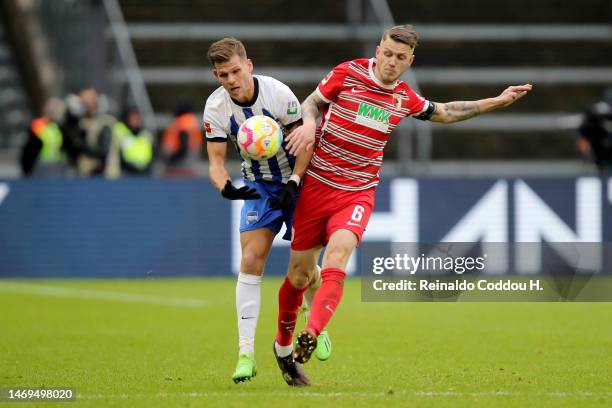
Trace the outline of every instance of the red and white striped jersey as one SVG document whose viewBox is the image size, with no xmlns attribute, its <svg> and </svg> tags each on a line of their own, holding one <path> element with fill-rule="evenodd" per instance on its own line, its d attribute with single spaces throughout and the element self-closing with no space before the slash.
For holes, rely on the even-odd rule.
<svg viewBox="0 0 612 408">
<path fill-rule="evenodd" d="M 417 115 L 428 109 L 429 102 L 415 92 L 405 83 L 399 80 L 393 85 L 385 85 L 374 76 L 375 59 L 358 59 L 337 65 L 319 84 L 315 92 L 328 104 L 323 114 L 323 119 L 316 133 L 317 139 L 315 151 L 307 173 L 311 176 L 333 187 L 345 190 L 363 190 L 376 186 L 379 181 L 379 172 L 383 159 L 383 150 L 392 131 L 404 117 Z"/>
</svg>

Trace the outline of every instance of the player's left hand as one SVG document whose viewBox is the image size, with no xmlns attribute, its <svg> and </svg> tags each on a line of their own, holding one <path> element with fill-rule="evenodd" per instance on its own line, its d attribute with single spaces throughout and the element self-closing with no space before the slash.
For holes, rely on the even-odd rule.
<svg viewBox="0 0 612 408">
<path fill-rule="evenodd" d="M 287 147 L 291 155 L 298 155 L 302 151 L 308 151 L 314 145 L 315 141 L 316 124 L 314 120 L 304 120 L 304 123 L 291 131 L 289 135 L 286 135 Z"/>
<path fill-rule="evenodd" d="M 295 181 L 289 180 L 285 186 L 284 190 L 281 193 L 277 200 L 272 200 L 270 208 L 274 210 L 286 210 L 290 208 L 294 205 L 297 198 L 298 192 L 298 185 Z"/>
<path fill-rule="evenodd" d="M 248 186 L 244 186 L 237 188 L 230 182 L 232 181 L 228 179 L 224 187 L 221 191 L 221 195 L 225 198 L 231 200 L 251 200 L 260 199 L 261 197 L 257 190 L 253 188 L 249 188 Z"/>
<path fill-rule="evenodd" d="M 500 109 L 506 107 L 510 105 L 527 94 L 527 92 L 532 90 L 532 84 L 525 84 L 523 85 L 515 86 L 511 86 L 507 88 L 497 97 Z"/>
</svg>

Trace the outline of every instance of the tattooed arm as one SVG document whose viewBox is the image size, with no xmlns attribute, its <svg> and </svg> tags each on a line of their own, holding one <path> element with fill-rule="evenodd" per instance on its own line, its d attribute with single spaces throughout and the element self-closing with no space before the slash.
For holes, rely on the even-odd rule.
<svg viewBox="0 0 612 408">
<path fill-rule="evenodd" d="M 301 106 L 302 112 L 302 117 L 304 121 L 312 119 L 315 123 L 318 117 L 322 111 L 323 106 L 327 104 L 318 94 L 316 91 L 310 94 L 304 101 Z"/>
<path fill-rule="evenodd" d="M 323 106 L 327 104 L 315 91 L 308 96 L 301 105 L 303 124 L 295 129 L 286 137 L 287 142 L 287 147 L 291 154 L 297 155 L 300 151 L 307 151 L 311 148 L 315 141 L 316 121 L 319 115 L 321 114 Z"/>
<path fill-rule="evenodd" d="M 511 86 L 506 89 L 497 97 L 473 101 L 459 101 L 444 103 L 433 103 L 433 110 L 427 119 L 434 122 L 447 123 L 453 123 L 469 119 L 480 114 L 509 106 L 533 88 L 530 84 L 518 86 Z"/>
</svg>

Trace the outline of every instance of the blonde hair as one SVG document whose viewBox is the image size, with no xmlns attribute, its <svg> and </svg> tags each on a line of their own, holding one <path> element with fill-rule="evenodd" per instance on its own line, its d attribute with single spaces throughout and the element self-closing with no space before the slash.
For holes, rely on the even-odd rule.
<svg viewBox="0 0 612 408">
<path fill-rule="evenodd" d="M 412 25 L 407 24 L 401 25 L 390 28 L 384 31 L 383 36 L 382 34 L 381 42 L 389 38 L 397 42 L 403 43 L 409 46 L 414 49 L 418 44 L 418 35 L 414 29 Z"/>
<path fill-rule="evenodd" d="M 235 38 L 231 37 L 227 37 L 213 43 L 208 49 L 207 56 L 212 65 L 224 63 L 230 60 L 234 55 L 238 55 L 242 59 L 246 59 L 247 57 L 245 48 L 242 42 Z"/>
</svg>

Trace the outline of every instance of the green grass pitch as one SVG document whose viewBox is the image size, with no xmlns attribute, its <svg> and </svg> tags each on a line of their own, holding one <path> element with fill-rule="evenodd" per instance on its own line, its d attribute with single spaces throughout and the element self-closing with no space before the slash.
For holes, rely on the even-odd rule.
<svg viewBox="0 0 612 408">
<path fill-rule="evenodd" d="M 361 303 L 359 279 L 348 280 L 343 301 L 329 327 L 333 343 L 333 354 L 328 362 L 311 361 L 305 367 L 314 385 L 301 389 L 290 388 L 282 380 L 271 351 L 274 336 L 279 279 L 266 278 L 263 283 L 262 306 L 256 342 L 259 375 L 251 382 L 236 385 L 230 380 L 237 355 L 233 279 L 70 280 L 0 280 L 0 387 L 75 387 L 78 399 L 72 403 L 1 403 L 0 406 L 185 407 L 302 407 L 329 406 L 339 407 L 412 406 L 427 407 L 496 406 L 599 406 L 612 406 L 612 303 Z"/>
</svg>

